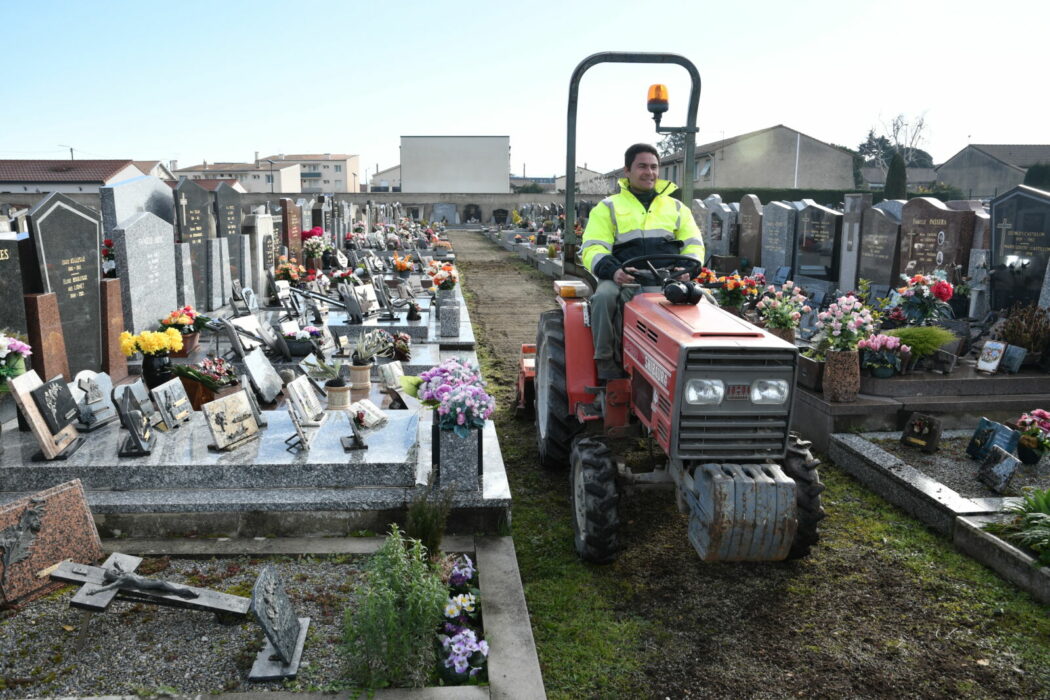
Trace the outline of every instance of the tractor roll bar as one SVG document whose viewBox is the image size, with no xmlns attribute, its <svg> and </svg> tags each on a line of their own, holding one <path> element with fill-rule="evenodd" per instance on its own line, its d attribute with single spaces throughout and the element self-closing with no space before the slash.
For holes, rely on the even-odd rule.
<svg viewBox="0 0 1050 700">
<path fill-rule="evenodd" d="M 698 70 L 692 62 L 680 54 L 644 52 L 600 52 L 587 57 L 577 65 L 570 79 L 567 120 L 566 185 L 563 272 L 585 279 L 591 276 L 584 268 L 576 264 L 577 238 L 575 234 L 575 177 L 577 112 L 579 84 L 585 72 L 595 65 L 606 62 L 623 63 L 670 63 L 680 65 L 688 71 L 691 78 L 691 87 L 687 115 L 687 124 L 683 127 L 657 127 L 657 133 L 685 133 L 685 139 L 683 171 L 686 175 L 682 188 L 682 202 L 691 207 L 693 190 L 692 165 L 695 155 L 696 122 L 701 86 Z"/>
</svg>

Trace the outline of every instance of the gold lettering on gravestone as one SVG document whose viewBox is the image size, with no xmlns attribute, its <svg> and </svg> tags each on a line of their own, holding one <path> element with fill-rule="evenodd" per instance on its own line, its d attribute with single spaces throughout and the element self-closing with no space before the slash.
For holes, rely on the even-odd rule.
<svg viewBox="0 0 1050 700">
<path fill-rule="evenodd" d="M 1050 252 L 1050 244 L 1047 240 L 1047 234 L 1040 232 L 1031 232 L 1008 230 L 1005 240 L 1005 248 L 1014 254 L 1021 255 L 1028 253 L 1045 253 Z"/>
<path fill-rule="evenodd" d="M 7 249 L 0 249 L 0 261 L 9 260 L 10 258 L 10 251 Z"/>
<path fill-rule="evenodd" d="M 90 277 L 87 273 L 82 273 L 84 263 L 88 260 L 85 255 L 61 260 L 60 264 L 64 272 L 68 276 L 61 278 L 61 283 L 65 290 L 68 298 L 78 298 L 86 295 L 86 283 Z"/>
</svg>

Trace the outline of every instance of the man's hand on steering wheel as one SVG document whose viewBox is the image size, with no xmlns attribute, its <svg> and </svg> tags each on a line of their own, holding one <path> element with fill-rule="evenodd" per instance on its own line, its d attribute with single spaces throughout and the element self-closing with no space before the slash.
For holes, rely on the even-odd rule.
<svg viewBox="0 0 1050 700">
<path fill-rule="evenodd" d="M 632 268 L 619 268 L 614 272 L 613 281 L 621 285 L 626 284 L 635 283 L 635 277 L 629 273 L 637 272 L 636 268 L 630 267 Z"/>
<path fill-rule="evenodd" d="M 647 279 L 643 284 L 658 284 L 663 283 L 658 274 L 654 274 L 652 270 L 644 269 L 654 262 L 661 267 L 667 266 L 661 271 L 669 278 L 677 278 L 684 281 L 688 280 L 697 275 L 702 267 L 702 263 L 691 256 L 687 256 L 671 254 L 653 254 L 635 257 L 622 263 L 614 274 L 613 280 L 619 284 L 638 282 L 636 276 L 640 274 Z"/>
</svg>

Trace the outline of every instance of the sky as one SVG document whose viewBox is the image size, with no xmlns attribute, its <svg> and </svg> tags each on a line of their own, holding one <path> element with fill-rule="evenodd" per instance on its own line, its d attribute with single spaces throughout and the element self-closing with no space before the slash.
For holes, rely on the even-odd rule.
<svg viewBox="0 0 1050 700">
<path fill-rule="evenodd" d="M 566 113 L 570 78 L 576 65 L 590 54 L 606 51 L 671 52 L 692 60 L 701 75 L 698 144 L 782 123 L 821 140 L 854 148 L 898 114 L 925 118 L 927 126 L 921 145 L 939 164 L 970 143 L 1050 143 L 1049 96 L 1041 76 L 1050 4 L 1041 0 L 957 1 L 921 0 L 868 2 L 808 0 L 631 3 L 618 0 L 533 0 L 517 3 L 461 2 L 210 0 L 153 1 L 0 0 L 7 48 L 0 60 L 5 108 L 0 115 L 0 159 L 45 158 L 95 158 L 178 161 L 181 168 L 199 162 L 247 161 L 274 153 L 357 153 L 367 174 L 398 164 L 400 135 L 510 135 L 512 173 L 552 177 L 566 171 Z M 671 106 L 663 125 L 684 126 L 690 86 L 687 73 L 679 66 L 603 64 L 583 75 L 579 96 L 576 164 L 605 172 L 620 165 L 627 144 L 659 141 L 644 103 L 648 85 L 667 83 Z"/>
</svg>

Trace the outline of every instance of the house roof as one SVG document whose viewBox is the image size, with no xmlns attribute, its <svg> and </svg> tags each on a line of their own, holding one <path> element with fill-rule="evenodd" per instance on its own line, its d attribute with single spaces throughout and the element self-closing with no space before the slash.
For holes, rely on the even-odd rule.
<svg viewBox="0 0 1050 700">
<path fill-rule="evenodd" d="M 203 178 L 201 179 L 193 179 L 189 181 L 194 183 L 209 191 L 215 191 L 223 182 L 240 192 L 245 191 L 236 178 L 223 178 L 209 179 Z M 178 186 L 178 182 L 171 180 L 164 180 L 173 190 Z"/>
<path fill-rule="evenodd" d="M 145 174 L 149 174 L 151 170 L 162 162 L 158 160 L 136 160 L 131 163 Z"/>
<path fill-rule="evenodd" d="M 195 165 L 177 169 L 174 174 L 190 172 L 215 172 L 219 171 L 234 172 L 244 172 L 269 171 L 271 166 L 264 160 L 260 160 L 260 164 L 250 163 L 211 163 Z M 276 167 L 279 169 L 295 166 L 294 162 Z"/>
<path fill-rule="evenodd" d="M 284 154 L 267 156 L 259 160 L 292 161 L 297 161 L 301 160 L 308 161 L 345 160 L 356 157 L 356 154 L 325 153 L 327 154 Z"/>
<path fill-rule="evenodd" d="M 0 160 L 0 182 L 50 182 L 104 184 L 122 170 L 134 162 L 129 159 L 124 160 Z"/>
<path fill-rule="evenodd" d="M 1027 168 L 1039 163 L 1050 163 L 1050 145 L 1042 144 L 970 144 L 970 148 L 975 148 L 1007 164 L 1022 168 Z"/>
<path fill-rule="evenodd" d="M 833 145 L 781 124 L 715 141 L 703 144 L 697 144 L 695 148 L 696 157 L 707 153 L 711 153 L 738 142 L 768 132 L 778 129 L 784 129 L 805 137 L 815 142 L 826 145 L 830 148 L 839 148 Z M 661 165 L 682 161 L 684 157 L 684 149 L 660 159 Z"/>
</svg>

